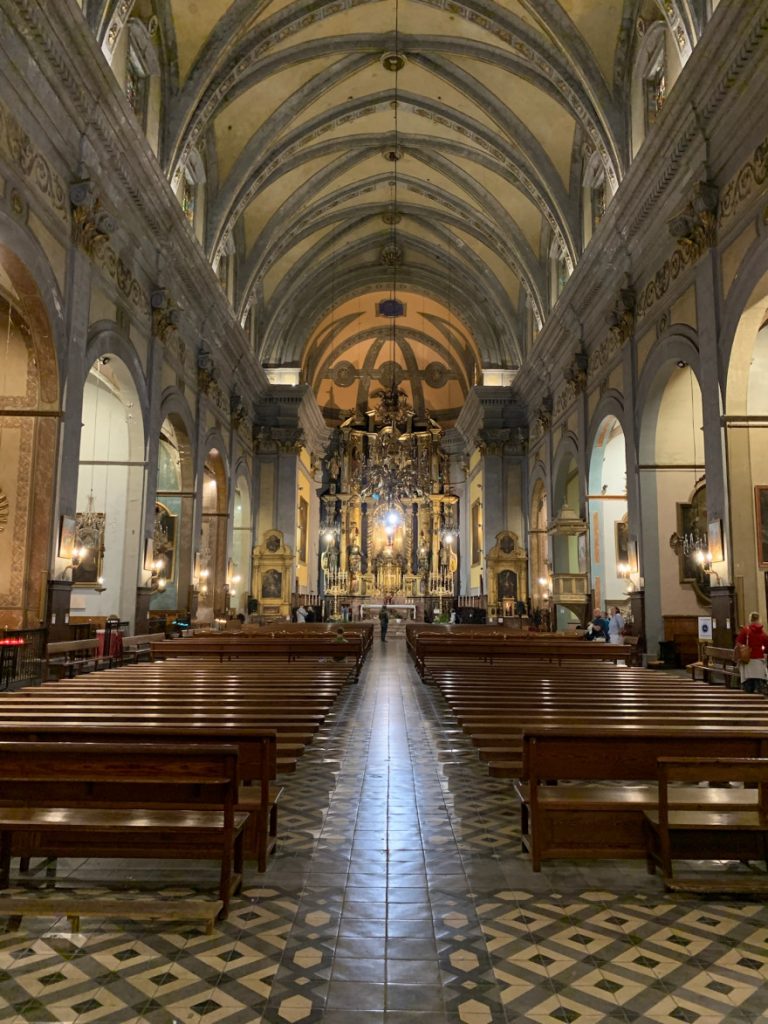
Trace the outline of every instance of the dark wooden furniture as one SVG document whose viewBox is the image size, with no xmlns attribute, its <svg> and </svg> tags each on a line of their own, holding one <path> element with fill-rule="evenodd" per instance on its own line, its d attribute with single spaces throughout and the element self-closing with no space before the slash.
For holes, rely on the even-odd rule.
<svg viewBox="0 0 768 1024">
<path fill-rule="evenodd" d="M 693 680 L 700 679 L 710 683 L 721 684 L 731 688 L 740 688 L 740 676 L 736 657 L 733 648 L 722 648 L 708 645 L 703 648 L 703 658 L 687 664 L 687 668 Z"/>
<path fill-rule="evenodd" d="M 710 877 L 674 875 L 673 860 L 761 860 L 768 868 L 768 758 L 671 758 L 665 757 L 658 760 L 658 808 L 644 810 L 648 870 L 651 874 L 659 867 L 666 889 L 702 892 L 768 892 L 768 875 L 726 874 L 720 871 Z M 714 797 L 707 808 L 680 808 L 676 796 L 683 784 L 697 786 L 701 781 L 716 784 L 739 782 L 754 789 L 709 788 L 705 791 Z M 752 807 L 734 806 L 734 793 L 748 793 L 754 800 Z"/>
<path fill-rule="evenodd" d="M 249 814 L 235 809 L 238 791 L 238 748 L 232 745 L 143 743 L 25 742 L 0 741 L 0 777 L 4 780 L 0 808 L 0 889 L 9 887 L 11 856 L 16 856 L 211 859 L 220 861 L 218 892 L 222 916 L 226 916 L 231 896 L 239 890 L 242 880 L 244 831 Z"/>
</svg>

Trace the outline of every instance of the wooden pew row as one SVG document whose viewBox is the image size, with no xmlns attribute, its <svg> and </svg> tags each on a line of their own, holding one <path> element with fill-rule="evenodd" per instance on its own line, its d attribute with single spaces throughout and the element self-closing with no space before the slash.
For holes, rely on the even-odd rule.
<svg viewBox="0 0 768 1024">
<path fill-rule="evenodd" d="M 47 722 L 1 718 L 0 723 L 0 740 L 33 743 L 65 743 L 69 742 L 118 743 L 137 747 L 144 744 L 186 745 L 193 744 L 203 746 L 227 744 L 236 747 L 238 752 L 238 777 L 237 810 L 249 815 L 245 831 L 244 856 L 250 860 L 255 860 L 259 871 L 266 870 L 268 855 L 277 833 L 277 809 L 282 789 L 277 782 L 277 736 L 275 730 L 267 727 L 234 722 L 205 722 L 165 723 L 99 721 L 79 722 L 65 720 Z"/>
<path fill-rule="evenodd" d="M 233 745 L 98 742 L 18 742 L 0 741 L 0 776 L 4 780 L 0 808 L 0 888 L 9 888 L 11 856 L 59 856 L 217 859 L 220 864 L 218 893 L 221 916 L 226 917 L 231 897 L 242 885 L 244 833 L 249 814 L 236 808 L 238 779 L 238 749 Z M 123 912 L 132 913 L 126 904 Z"/>
<path fill-rule="evenodd" d="M 768 756 L 768 728 L 701 726 L 691 722 L 678 726 L 605 726 L 596 731 L 595 726 L 527 726 L 523 734 L 521 781 L 525 785 L 524 846 L 530 851 L 533 870 L 540 871 L 542 860 L 557 858 L 632 858 L 645 857 L 644 812 L 658 805 L 657 764 L 660 757 L 685 757 L 762 758 Z M 682 809 L 708 809 L 714 800 L 707 790 L 695 787 L 679 797 Z M 729 801 L 734 810 L 755 808 L 755 792 L 734 789 L 731 796 L 716 795 L 715 801 Z M 560 782 L 556 787 L 547 783 L 555 778 Z M 627 782 L 644 784 L 635 789 Z M 577 786 L 566 784 L 575 779 Z"/>
<path fill-rule="evenodd" d="M 276 784 L 277 772 L 291 770 L 351 676 L 349 663 L 331 660 L 338 647 L 328 643 L 324 661 L 290 663 L 178 661 L 174 659 L 153 664 L 116 668 L 93 676 L 19 691 L 0 704 L 0 736 L 13 736 L 30 740 L 117 737 L 136 743 L 163 737 L 168 743 L 236 741 L 244 768 L 254 776 L 243 775 L 238 794 L 238 811 L 249 814 L 245 837 L 245 855 L 265 871 L 268 855 L 276 840 L 280 787 Z M 270 736 L 270 757 L 259 760 L 253 743 Z"/>
<path fill-rule="evenodd" d="M 757 879 L 754 874 L 703 877 L 699 874 L 681 877 L 673 871 L 673 860 L 764 860 L 768 868 L 768 758 L 681 758 L 661 757 L 657 768 L 659 781 L 658 808 L 644 810 L 644 820 L 648 869 L 651 874 L 660 869 L 666 889 L 690 892 L 711 892 L 714 885 L 718 892 L 768 892 L 768 875 Z M 677 796 L 681 787 L 706 783 L 714 798 L 708 807 L 680 808 Z M 744 787 L 742 791 L 756 798 L 751 807 L 734 806 L 731 788 L 722 788 L 723 782 L 729 786 L 734 782 Z"/>
<path fill-rule="evenodd" d="M 463 640 L 447 638 L 419 639 L 415 645 L 416 657 L 416 666 L 422 676 L 430 669 L 433 658 L 445 659 L 449 658 L 455 663 L 461 659 L 480 660 L 492 665 L 508 659 L 533 661 L 537 664 L 548 663 L 561 664 L 566 661 L 587 662 L 599 661 L 616 662 L 620 660 L 631 661 L 635 656 L 635 646 L 571 641 L 509 640 L 495 641 Z"/>
<path fill-rule="evenodd" d="M 355 678 L 359 677 L 364 655 L 362 637 L 353 635 L 344 643 L 336 643 L 330 633 L 327 639 L 323 636 L 318 638 L 306 637 L 251 637 L 243 639 L 236 635 L 226 639 L 226 633 L 221 636 L 157 641 L 151 645 L 153 659 L 164 658 L 178 658 L 213 659 L 221 662 L 228 660 L 275 658 L 292 662 L 300 658 L 322 659 L 329 658 L 351 658 L 355 667 Z"/>
<path fill-rule="evenodd" d="M 487 674 L 475 668 L 469 681 L 463 665 L 438 673 L 438 685 L 463 728 L 471 734 L 484 755 L 492 758 L 500 752 L 492 746 L 498 739 L 507 746 L 505 756 L 516 756 L 506 773 L 525 777 L 523 738 L 531 729 L 582 728 L 587 721 L 593 733 L 604 733 L 613 720 L 622 731 L 633 727 L 645 730 L 679 725 L 682 731 L 709 735 L 715 730 L 763 726 L 768 738 L 768 715 L 762 698 L 715 690 L 703 685 L 680 685 L 679 677 L 651 680 L 643 673 L 603 672 L 599 682 L 571 671 L 543 684 L 543 674 L 553 675 L 549 667 L 518 674 L 510 680 L 487 682 Z M 582 774 L 592 780 L 582 764 L 559 767 L 567 773 L 568 785 L 538 786 L 536 815 L 530 815 L 530 786 L 522 781 L 516 785 L 522 804 L 525 839 L 538 866 L 544 856 L 643 856 L 643 814 L 653 814 L 659 796 L 653 767 L 630 788 L 623 784 L 624 774 L 616 775 L 613 786 L 600 776 L 598 785 L 583 783 Z M 714 807 L 737 816 L 754 814 L 755 793 L 743 790 L 716 791 L 681 786 L 673 794 L 676 815 Z M 542 779 L 563 779 L 558 773 Z"/>
</svg>

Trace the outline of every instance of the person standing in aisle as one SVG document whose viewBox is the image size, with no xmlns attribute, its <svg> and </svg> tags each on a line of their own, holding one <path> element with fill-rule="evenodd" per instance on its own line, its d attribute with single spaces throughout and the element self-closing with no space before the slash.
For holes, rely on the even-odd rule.
<svg viewBox="0 0 768 1024">
<path fill-rule="evenodd" d="M 381 641 L 386 643 L 386 637 L 389 621 L 389 615 L 386 606 L 382 605 L 379 615 L 380 628 L 381 634 Z"/>
<path fill-rule="evenodd" d="M 750 660 L 745 663 L 740 661 L 738 666 L 742 688 L 746 692 L 751 693 L 760 692 L 765 689 L 766 680 L 768 680 L 768 670 L 766 669 L 765 654 L 768 647 L 768 637 L 761 623 L 758 612 L 751 612 L 749 618 L 749 624 L 742 627 L 736 639 L 736 644 L 744 646 L 749 648 Z"/>
</svg>

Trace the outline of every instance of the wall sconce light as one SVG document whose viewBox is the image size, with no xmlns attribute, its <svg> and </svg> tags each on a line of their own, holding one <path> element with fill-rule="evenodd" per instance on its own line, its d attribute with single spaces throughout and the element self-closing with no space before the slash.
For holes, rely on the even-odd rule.
<svg viewBox="0 0 768 1024">
<path fill-rule="evenodd" d="M 709 576 L 714 576 L 719 586 L 721 581 L 719 573 L 713 569 L 713 563 L 712 554 L 709 549 L 699 548 L 694 555 L 694 560 L 700 568 L 702 572 Z"/>
<path fill-rule="evenodd" d="M 629 579 L 630 575 L 630 567 L 629 563 L 625 562 L 618 562 L 617 565 L 617 576 L 621 579 Z"/>
<path fill-rule="evenodd" d="M 200 573 L 200 585 L 199 590 L 201 595 L 208 595 L 208 579 L 210 575 L 210 571 L 207 569 L 203 569 Z"/>
<path fill-rule="evenodd" d="M 152 562 L 149 586 L 153 592 L 162 592 L 166 589 L 167 583 L 167 579 L 165 575 L 165 559 L 158 559 Z"/>
</svg>

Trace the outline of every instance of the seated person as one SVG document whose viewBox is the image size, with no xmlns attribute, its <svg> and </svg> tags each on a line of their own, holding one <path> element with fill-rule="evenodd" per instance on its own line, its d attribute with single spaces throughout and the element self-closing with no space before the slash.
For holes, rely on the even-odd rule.
<svg viewBox="0 0 768 1024">
<path fill-rule="evenodd" d="M 586 640 L 601 640 L 607 642 L 609 633 L 609 622 L 602 614 L 601 609 L 595 609 L 592 621 L 588 625 L 585 636 Z"/>
</svg>

